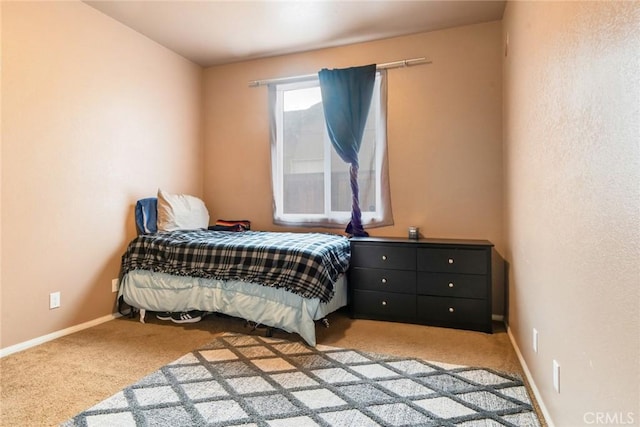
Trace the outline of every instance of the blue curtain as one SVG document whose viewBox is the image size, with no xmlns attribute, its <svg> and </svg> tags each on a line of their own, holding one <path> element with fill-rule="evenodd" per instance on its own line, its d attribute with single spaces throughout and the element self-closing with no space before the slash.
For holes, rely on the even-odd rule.
<svg viewBox="0 0 640 427">
<path fill-rule="evenodd" d="M 350 182 L 352 193 L 352 205 L 351 220 L 346 229 L 346 233 L 356 236 L 368 236 L 363 227 L 359 202 L 358 171 L 359 166 L 358 155 L 371 102 L 375 80 L 376 64 L 366 66 L 332 70 L 324 69 L 319 72 L 319 80 L 326 123 L 329 136 L 334 148 L 343 161 L 350 164 Z"/>
</svg>

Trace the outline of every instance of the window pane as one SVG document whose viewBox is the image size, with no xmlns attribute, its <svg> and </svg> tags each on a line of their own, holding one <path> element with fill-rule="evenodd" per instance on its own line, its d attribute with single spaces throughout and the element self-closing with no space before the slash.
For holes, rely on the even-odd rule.
<svg viewBox="0 0 640 427">
<path fill-rule="evenodd" d="M 376 212 L 376 150 L 377 124 L 376 120 L 379 109 L 379 98 L 374 94 L 369 112 L 361 146 L 358 156 L 359 164 L 358 178 L 359 194 L 359 204 L 362 212 Z M 332 149 L 332 163 L 331 210 L 351 212 L 352 202 L 352 197 L 350 183 L 350 166 L 341 159 L 336 152 Z"/>
<path fill-rule="evenodd" d="M 363 138 L 363 143 L 359 155 L 360 168 L 359 166 L 358 180 L 360 189 L 360 207 L 362 212 L 376 212 L 377 208 L 376 201 L 377 187 L 378 179 L 377 180 L 376 146 L 377 130 L 375 126 L 378 106 L 372 104 Z"/>
<path fill-rule="evenodd" d="M 283 213 L 288 214 L 302 214 L 306 213 L 321 214 L 325 213 L 324 200 L 325 176 L 324 171 L 324 135 L 325 131 L 324 116 L 321 102 L 320 87 L 307 88 L 283 91 L 283 196 Z"/>
<path fill-rule="evenodd" d="M 349 165 L 343 161 L 332 146 L 331 153 L 331 172 L 332 176 L 331 183 L 331 210 L 334 211 L 351 212 L 352 199 L 351 194 L 349 170 Z"/>
</svg>

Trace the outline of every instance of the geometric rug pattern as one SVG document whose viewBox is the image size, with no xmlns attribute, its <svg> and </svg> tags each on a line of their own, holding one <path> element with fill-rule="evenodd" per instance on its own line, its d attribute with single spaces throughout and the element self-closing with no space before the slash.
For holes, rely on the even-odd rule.
<svg viewBox="0 0 640 427">
<path fill-rule="evenodd" d="M 520 376 L 483 368 L 459 366 L 319 345 L 315 348 L 281 339 L 233 334 L 227 334 L 163 367 L 130 386 L 63 423 L 63 427 L 80 426 L 217 426 L 222 427 L 395 426 L 540 426 Z"/>
</svg>

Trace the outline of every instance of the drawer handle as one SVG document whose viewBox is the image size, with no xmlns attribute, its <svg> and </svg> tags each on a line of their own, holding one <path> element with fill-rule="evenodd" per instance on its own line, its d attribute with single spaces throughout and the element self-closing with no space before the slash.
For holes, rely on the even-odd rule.
<svg viewBox="0 0 640 427">
<path fill-rule="evenodd" d="M 387 283 L 387 279 L 386 278 L 382 278 L 381 281 L 381 283 L 385 284 Z"/>
<path fill-rule="evenodd" d="M 450 307 L 449 310 L 450 313 L 453 313 L 455 311 L 453 307 Z"/>
<path fill-rule="evenodd" d="M 382 306 L 386 306 L 387 304 L 387 302 L 386 301 L 382 301 Z"/>
<path fill-rule="evenodd" d="M 448 287 L 451 288 L 455 287 L 454 286 L 454 284 L 455 283 L 452 282 L 448 283 Z"/>
<path fill-rule="evenodd" d="M 384 255 L 381 257 L 383 261 L 386 261 L 387 260 L 387 256 L 385 255 Z"/>
<path fill-rule="evenodd" d="M 454 263 L 454 259 L 453 258 L 449 258 L 448 261 L 449 264 L 453 264 Z"/>
</svg>

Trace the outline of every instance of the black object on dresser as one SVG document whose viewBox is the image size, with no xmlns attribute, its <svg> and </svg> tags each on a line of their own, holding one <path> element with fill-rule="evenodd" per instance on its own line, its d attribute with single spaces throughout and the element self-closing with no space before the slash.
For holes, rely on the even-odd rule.
<svg viewBox="0 0 640 427">
<path fill-rule="evenodd" d="M 351 246 L 351 260 L 349 272 L 350 304 L 352 317 L 357 318 L 394 321 L 473 330 L 492 333 L 492 266 L 491 257 L 493 244 L 485 240 L 417 239 L 377 237 L 350 238 Z"/>
</svg>

